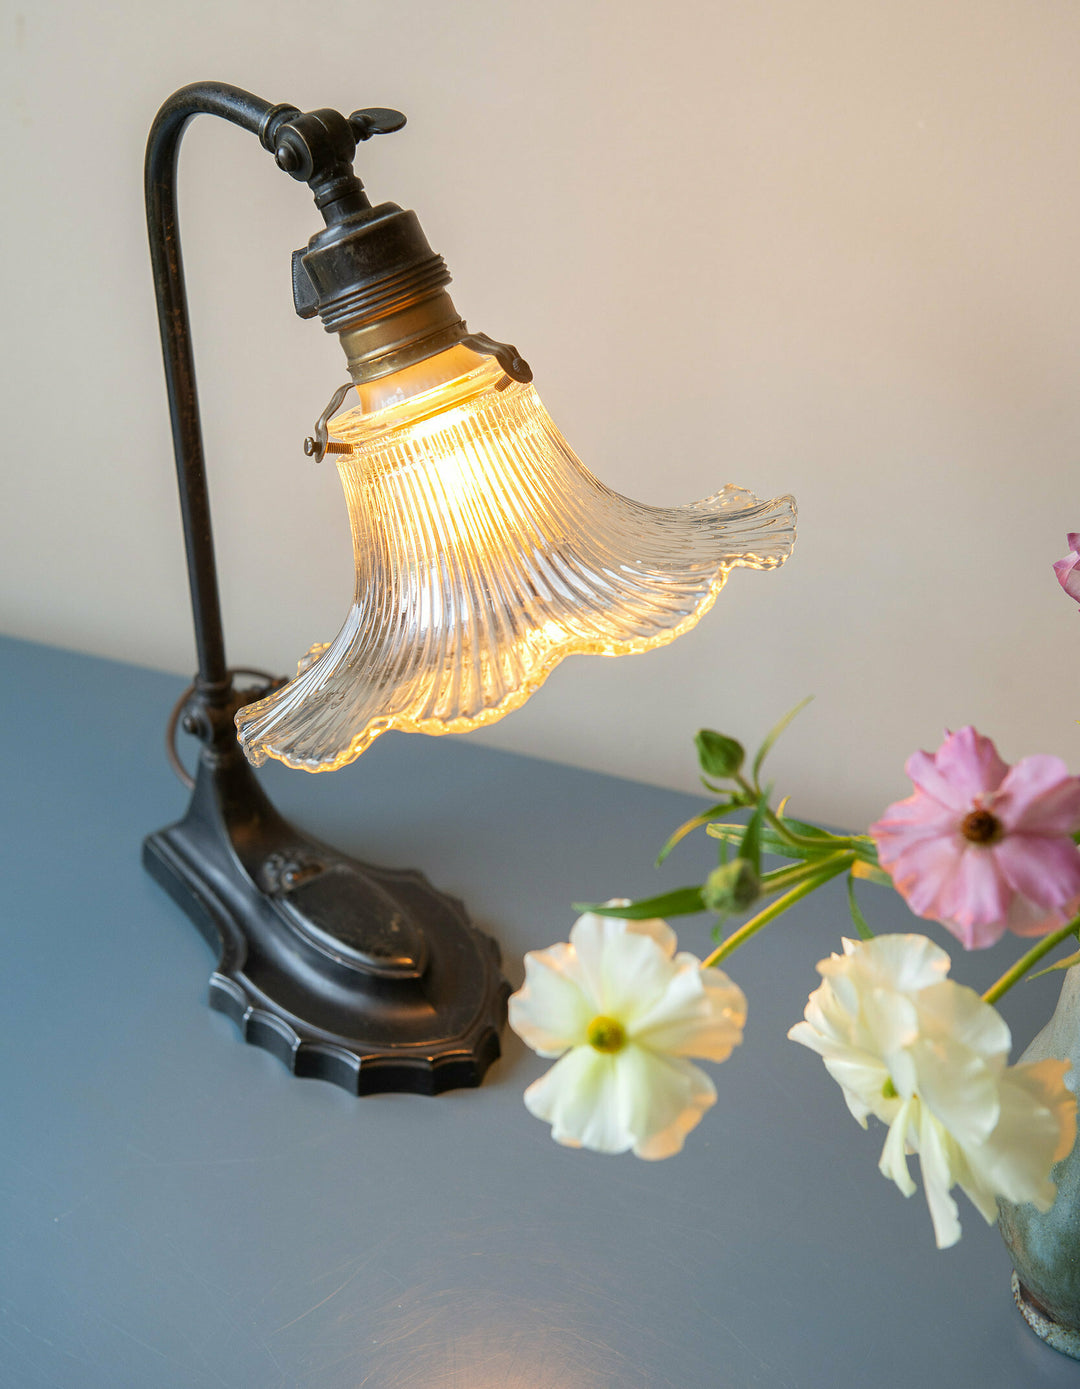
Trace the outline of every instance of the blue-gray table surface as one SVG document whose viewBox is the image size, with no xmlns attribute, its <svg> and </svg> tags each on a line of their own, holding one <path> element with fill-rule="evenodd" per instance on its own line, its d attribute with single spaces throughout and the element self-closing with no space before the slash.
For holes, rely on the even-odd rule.
<svg viewBox="0 0 1080 1389">
<path fill-rule="evenodd" d="M 3 743 L 0 843 L 4 857 L 0 1157 L 0 1386 L 80 1389 L 661 1389 L 882 1386 L 1077 1386 L 1080 1368 L 1039 1343 L 1012 1308 L 1007 1253 L 963 1197 L 964 1239 L 952 1251 L 936 1252 L 921 1192 L 907 1202 L 875 1170 L 884 1130 L 861 1131 L 817 1058 L 784 1039 L 817 981 L 812 965 L 850 932 L 841 888 L 824 892 L 734 957 L 729 969 L 750 998 L 746 1044 L 713 1073 L 720 1097 L 679 1158 L 654 1164 L 561 1149 L 523 1107 L 520 1092 L 545 1067 L 511 1033 L 484 1086 L 439 1097 L 389 1096 L 358 1100 L 325 1082 L 299 1081 L 204 1004 L 212 956 L 200 935 L 139 866 L 141 836 L 179 817 L 186 796 L 163 762 L 161 728 L 182 682 L 146 669 L 0 640 L 0 727 Z M 348 770 L 316 778 L 270 766 L 264 778 L 279 809 L 317 836 L 378 864 L 420 867 L 499 940 L 512 984 L 521 983 L 523 952 L 567 937 L 572 901 L 645 894 L 698 879 L 711 847 L 689 840 L 658 873 L 650 861 L 670 829 L 701 805 L 695 798 L 479 747 L 464 739 L 387 735 Z M 1053 977 L 1020 988 L 1004 1004 L 1019 1051 L 1050 1013 L 1058 986 Z M 1013 957 L 1007 948 L 955 959 L 954 976 L 981 988 Z M 868 887 L 867 901 L 882 929 L 912 929 L 900 902 Z M 679 922 L 681 945 L 704 955 L 709 943 L 705 917 Z"/>
</svg>

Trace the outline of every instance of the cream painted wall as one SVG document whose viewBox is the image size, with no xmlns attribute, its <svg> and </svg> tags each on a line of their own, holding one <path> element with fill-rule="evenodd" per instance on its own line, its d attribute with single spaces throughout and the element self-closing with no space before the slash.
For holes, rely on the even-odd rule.
<svg viewBox="0 0 1080 1389">
<path fill-rule="evenodd" d="M 615 488 L 657 504 L 691 501 L 726 481 L 799 496 L 802 534 L 794 559 L 778 574 L 736 573 L 710 618 L 674 646 L 638 659 L 567 661 L 525 709 L 481 736 L 492 743 L 664 784 L 695 787 L 690 736 L 703 723 L 752 739 L 807 691 L 818 697 L 774 763 L 796 811 L 861 825 L 904 789 L 903 757 L 965 721 L 996 737 L 1005 757 L 1055 750 L 1080 769 L 1080 622 L 1048 569 L 1080 521 L 1080 84 L 1080 8 L 1063 0 L 767 0 L 763 3 L 615 0 L 294 3 L 1 0 L 0 51 L 5 107 L 3 394 L 7 460 L 0 524 L 0 630 L 183 672 L 194 659 L 141 207 L 141 147 L 157 104 L 183 82 L 216 77 L 301 106 L 398 105 L 410 115 L 407 131 L 361 148 L 358 166 L 373 197 L 415 208 L 455 275 L 455 299 L 474 327 L 514 341 L 530 358 L 547 405 L 585 461 Z M 249 135 L 200 119 L 184 143 L 182 212 L 232 659 L 287 670 L 312 640 L 333 635 L 351 593 L 348 534 L 334 471 L 304 459 L 299 444 L 343 371 L 337 343 L 291 312 L 288 256 L 318 225 L 304 191 L 279 174 Z"/>
</svg>

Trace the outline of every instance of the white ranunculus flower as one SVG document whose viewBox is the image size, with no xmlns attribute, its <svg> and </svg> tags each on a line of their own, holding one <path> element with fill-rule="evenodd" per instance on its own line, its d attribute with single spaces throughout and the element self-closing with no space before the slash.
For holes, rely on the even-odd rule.
<svg viewBox="0 0 1080 1389">
<path fill-rule="evenodd" d="M 533 1115 L 551 1123 L 553 1139 L 562 1144 L 612 1154 L 632 1149 L 639 1158 L 660 1159 L 681 1151 L 685 1138 L 717 1097 L 709 1076 L 685 1058 L 694 1056 L 722 1062 L 741 1041 L 747 1006 L 743 993 L 720 969 L 703 969 L 697 956 L 676 952 L 676 934 L 661 920 L 632 921 L 586 913 L 572 927 L 569 942 L 525 955 L 526 984 L 509 999 L 509 1025 L 541 1056 L 560 1058 L 548 1072 L 525 1091 L 525 1103 Z"/>
<path fill-rule="evenodd" d="M 990 1224 L 997 1218 L 996 1196 L 1048 1210 L 1057 1195 L 1049 1168 L 1070 1152 L 1075 1138 L 1076 1099 L 1063 1085 L 1069 1062 L 1053 1060 L 1007 1066 L 1011 1037 L 1005 1021 L 975 991 L 948 979 L 949 954 L 920 934 L 882 936 L 865 942 L 843 941 L 844 952 L 817 964 L 825 982 L 810 996 L 803 1020 L 791 1029 L 788 1037 L 820 1053 L 830 1074 L 840 1084 L 850 1111 L 865 1129 L 870 1113 L 889 1125 L 879 1167 L 908 1196 L 915 1190 L 905 1157 L 917 1152 L 938 1248 L 952 1246 L 962 1234 L 951 1188 L 958 1185 Z"/>
</svg>

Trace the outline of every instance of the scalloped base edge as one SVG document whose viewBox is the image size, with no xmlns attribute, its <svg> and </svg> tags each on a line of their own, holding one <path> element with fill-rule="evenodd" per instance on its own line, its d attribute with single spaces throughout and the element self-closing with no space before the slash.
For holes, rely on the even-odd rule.
<svg viewBox="0 0 1080 1389">
<path fill-rule="evenodd" d="M 433 1095 L 457 1088 L 479 1087 L 488 1068 L 502 1053 L 497 1029 L 486 1027 L 471 1049 L 456 1047 L 441 1053 L 422 1048 L 382 1052 L 359 1052 L 348 1047 L 303 1037 L 284 1019 L 250 1003 L 241 985 L 215 971 L 209 982 L 209 1007 L 230 1017 L 237 1025 L 245 1041 L 275 1055 L 296 1077 L 326 1080 L 360 1097 L 371 1094 L 405 1092 Z"/>
</svg>

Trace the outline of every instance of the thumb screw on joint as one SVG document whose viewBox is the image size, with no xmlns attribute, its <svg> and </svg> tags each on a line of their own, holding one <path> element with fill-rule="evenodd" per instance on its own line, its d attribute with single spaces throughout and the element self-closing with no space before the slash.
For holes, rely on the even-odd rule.
<svg viewBox="0 0 1080 1389">
<path fill-rule="evenodd" d="M 365 141 L 374 135 L 390 133 L 400 130 L 406 123 L 406 116 L 399 111 L 388 108 L 365 108 L 354 112 L 348 118 L 348 122 L 355 138 L 359 141 Z"/>
</svg>

